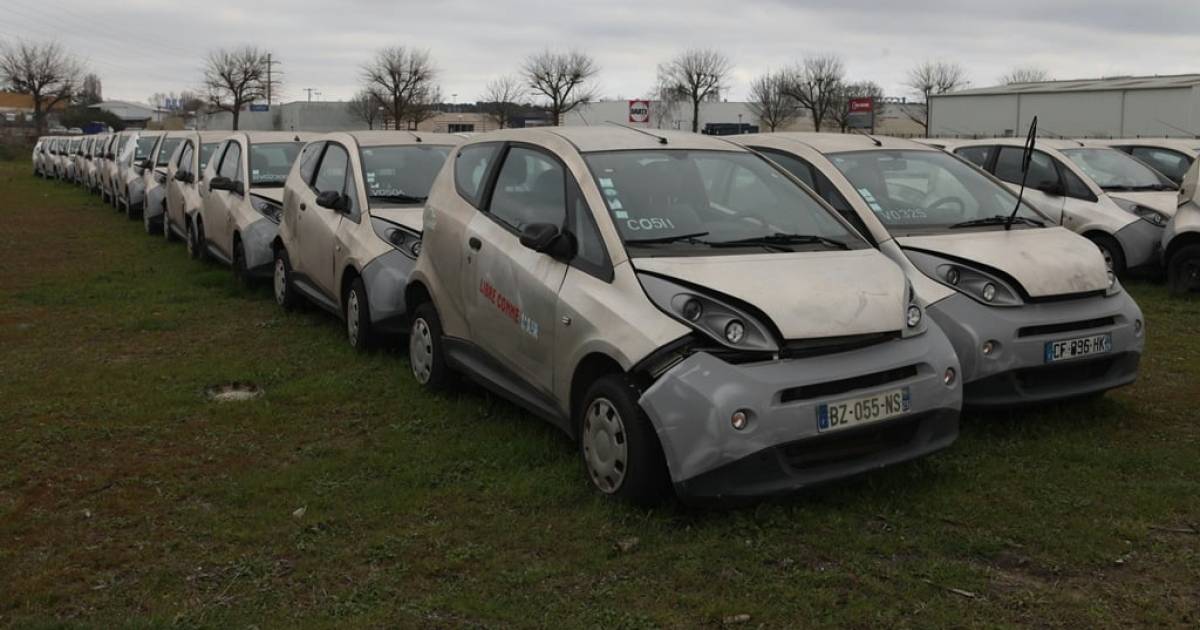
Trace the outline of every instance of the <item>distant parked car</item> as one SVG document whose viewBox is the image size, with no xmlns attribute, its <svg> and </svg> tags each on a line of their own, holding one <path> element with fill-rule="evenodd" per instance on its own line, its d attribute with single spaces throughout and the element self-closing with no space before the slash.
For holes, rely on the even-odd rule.
<svg viewBox="0 0 1200 630">
<path fill-rule="evenodd" d="M 1159 265 L 1162 232 L 1176 208 L 1176 187 L 1169 179 L 1126 154 L 1107 148 L 1088 147 L 1079 141 L 1039 139 L 1031 160 L 1024 197 L 1053 221 L 1092 240 L 1100 249 L 1110 269 L 1119 275 L 1131 268 Z M 946 149 L 991 173 L 1015 190 L 1020 188 L 1023 139 L 1002 138 L 953 142 Z"/>
<path fill-rule="evenodd" d="M 1177 184 L 1181 184 L 1185 175 L 1200 154 L 1200 139 L 1164 138 L 1126 138 L 1128 139 L 1084 140 L 1087 144 L 1095 146 L 1109 146 L 1125 152 L 1151 166 Z"/>
<path fill-rule="evenodd" d="M 118 158 L 117 195 L 118 211 L 123 210 L 129 220 L 139 218 L 145 199 L 145 184 L 143 178 L 145 163 L 150 157 L 159 140 L 164 136 L 163 132 L 153 132 L 139 131 Z"/>
<path fill-rule="evenodd" d="M 420 251 L 423 207 L 434 180 L 452 149 L 464 139 L 458 135 L 380 131 L 329 134 L 306 145 L 284 188 L 282 219 L 274 246 L 274 286 L 276 301 L 286 309 L 302 296 L 346 321 L 348 341 L 356 349 L 367 349 L 381 333 L 402 331 L 406 314 L 404 288 Z"/>
<path fill-rule="evenodd" d="M 148 157 L 138 165 L 141 171 L 144 198 L 141 213 L 146 234 L 157 234 L 162 230 L 167 190 L 167 173 L 170 160 L 176 149 L 186 137 L 195 132 L 177 131 L 169 131 L 161 136 Z"/>
<path fill-rule="evenodd" d="M 1183 180 L 1178 199 L 1179 205 L 1176 213 L 1163 234 L 1163 260 L 1168 272 L 1168 283 L 1172 292 L 1176 294 L 1200 291 L 1200 160 L 1196 160 L 1192 165 Z"/>
<path fill-rule="evenodd" d="M 210 257 L 231 266 L 240 280 L 248 282 L 255 277 L 270 277 L 273 260 L 272 244 L 277 236 L 281 212 L 283 188 L 293 164 L 305 143 L 316 138 L 318 134 L 283 132 L 251 132 L 234 132 L 221 145 L 205 169 L 205 185 L 200 187 L 202 205 L 192 224 L 189 239 L 191 251 L 202 257 Z"/>
<path fill-rule="evenodd" d="M 115 135 L 105 155 L 105 163 L 102 173 L 102 182 L 104 187 L 102 193 L 104 199 L 115 208 L 119 208 L 118 204 L 120 171 L 120 159 L 131 142 L 136 137 L 137 131 L 122 131 Z"/>
<path fill-rule="evenodd" d="M 210 158 L 229 133 L 221 131 L 188 131 L 171 157 L 167 169 L 166 209 L 162 219 L 164 237 L 169 241 L 187 238 L 188 228 L 201 205 L 200 186 L 204 185 L 204 172 Z"/>
</svg>

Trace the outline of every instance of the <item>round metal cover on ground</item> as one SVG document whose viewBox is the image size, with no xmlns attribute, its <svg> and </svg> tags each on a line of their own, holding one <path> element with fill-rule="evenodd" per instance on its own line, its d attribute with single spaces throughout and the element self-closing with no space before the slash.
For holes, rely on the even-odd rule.
<svg viewBox="0 0 1200 630">
<path fill-rule="evenodd" d="M 263 390 L 254 383 L 235 382 L 217 385 L 206 388 L 206 397 L 210 400 L 216 402 L 241 402 L 255 399 L 259 397 L 263 394 Z"/>
</svg>

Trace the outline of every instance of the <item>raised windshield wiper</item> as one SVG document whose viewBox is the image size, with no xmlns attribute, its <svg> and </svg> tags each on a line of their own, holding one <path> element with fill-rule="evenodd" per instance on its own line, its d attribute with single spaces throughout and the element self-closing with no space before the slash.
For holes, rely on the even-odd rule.
<svg viewBox="0 0 1200 630">
<path fill-rule="evenodd" d="M 369 195 L 369 199 L 377 199 L 394 203 L 422 203 L 426 201 L 428 197 L 415 196 L 403 194 L 397 194 L 393 195 Z"/>
<path fill-rule="evenodd" d="M 1020 216 L 1016 216 L 1010 217 L 1002 215 L 995 215 L 990 217 L 965 221 L 953 224 L 948 227 L 951 229 L 995 225 L 1005 225 L 1011 222 L 1015 223 L 1019 222 L 1028 225 L 1035 225 L 1039 227 L 1044 227 L 1044 222 L 1038 220 Z"/>
<path fill-rule="evenodd" d="M 850 249 L 849 245 L 841 241 L 817 235 L 782 233 L 777 232 L 768 235 L 710 243 L 715 247 L 754 245 L 796 245 L 819 244 L 827 247 L 846 250 Z"/>
<path fill-rule="evenodd" d="M 711 245 L 711 243 L 699 239 L 699 237 L 706 236 L 710 233 L 706 231 L 693 233 L 676 235 L 654 238 L 626 239 L 624 243 L 639 245 L 668 244 L 678 242 L 686 242 L 694 244 Z"/>
</svg>

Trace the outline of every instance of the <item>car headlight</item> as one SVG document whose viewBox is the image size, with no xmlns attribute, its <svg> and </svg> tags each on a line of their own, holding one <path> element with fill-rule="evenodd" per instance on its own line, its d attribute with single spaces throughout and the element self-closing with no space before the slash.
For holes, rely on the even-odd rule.
<svg viewBox="0 0 1200 630">
<path fill-rule="evenodd" d="M 772 331 L 755 316 L 717 296 L 652 275 L 643 273 L 638 276 L 646 293 L 653 303 L 671 317 L 711 338 L 724 346 L 740 350 L 778 352 L 779 346 Z"/>
<path fill-rule="evenodd" d="M 1124 210 L 1158 227 L 1164 227 L 1169 223 L 1169 218 L 1164 213 L 1129 200 L 1113 197 L 1113 201 Z"/>
<path fill-rule="evenodd" d="M 906 255 L 921 272 L 939 282 L 967 295 L 977 301 L 990 306 L 1018 306 L 1022 304 L 1022 300 L 1018 292 L 1006 281 L 988 272 L 954 261 L 947 260 L 927 253 L 906 250 Z"/>
<path fill-rule="evenodd" d="M 421 254 L 422 243 L 420 234 L 402 226 L 380 219 L 372 218 L 372 226 L 377 235 L 409 258 L 416 259 Z"/>
<path fill-rule="evenodd" d="M 276 223 L 280 223 L 282 210 L 280 206 L 261 198 L 252 196 L 251 199 L 251 204 L 254 209 L 262 214 L 268 219 Z"/>
</svg>

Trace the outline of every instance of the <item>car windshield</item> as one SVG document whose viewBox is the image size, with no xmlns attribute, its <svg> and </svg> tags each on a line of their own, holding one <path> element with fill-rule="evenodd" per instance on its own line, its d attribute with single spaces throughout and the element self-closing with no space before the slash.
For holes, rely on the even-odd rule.
<svg viewBox="0 0 1200 630">
<path fill-rule="evenodd" d="M 1173 190 L 1177 187 L 1167 178 L 1134 158 L 1118 150 L 1105 148 L 1079 148 L 1060 151 L 1066 156 L 1102 189 L 1108 191 L 1166 190 Z"/>
<path fill-rule="evenodd" d="M 1016 204 L 1016 195 L 958 159 L 944 152 L 919 150 L 873 150 L 829 155 L 829 159 L 847 179 L 881 223 L 894 232 L 925 231 L 940 231 L 968 221 L 979 221 L 985 224 L 993 217 L 1010 215 Z M 1038 221 L 1046 220 L 1023 203 L 1016 216 Z"/>
<path fill-rule="evenodd" d="M 182 142 L 183 138 L 179 137 L 169 137 L 163 139 L 157 158 L 156 166 L 167 166 L 171 157 L 178 145 Z"/>
<path fill-rule="evenodd" d="M 143 160 L 149 157 L 150 152 L 153 148 L 158 138 L 157 136 L 140 136 L 136 142 L 135 160 Z"/>
<path fill-rule="evenodd" d="M 729 151 L 703 151 L 663 149 L 598 152 L 583 155 L 605 200 L 608 214 L 627 247 L 643 249 L 638 255 L 672 255 L 743 253 L 748 248 L 759 251 L 793 251 L 797 249 L 853 248 L 866 247 L 866 243 L 814 198 L 771 163 L 755 154 Z"/>
<path fill-rule="evenodd" d="M 387 203 L 421 203 L 427 198 L 435 178 L 449 154 L 450 146 L 403 145 L 399 146 L 373 146 L 360 149 L 365 189 L 369 199 Z"/>
<path fill-rule="evenodd" d="M 250 185 L 261 187 L 283 187 L 292 165 L 302 147 L 302 142 L 282 142 L 275 143 L 252 144 L 250 151 Z"/>
<path fill-rule="evenodd" d="M 203 171 L 216 148 L 218 147 L 219 143 L 214 142 L 212 143 L 203 143 L 200 148 L 199 157 L 199 169 Z"/>
</svg>

